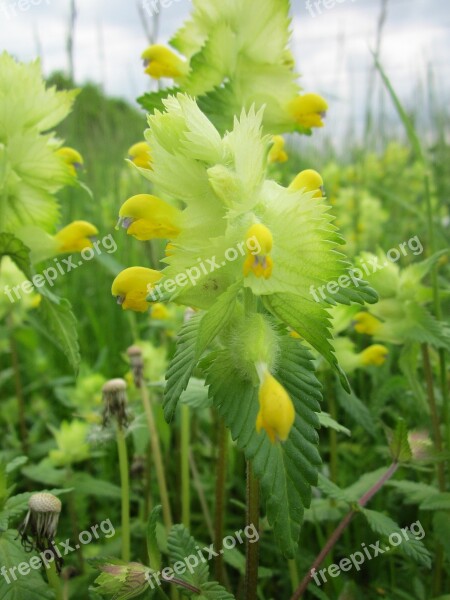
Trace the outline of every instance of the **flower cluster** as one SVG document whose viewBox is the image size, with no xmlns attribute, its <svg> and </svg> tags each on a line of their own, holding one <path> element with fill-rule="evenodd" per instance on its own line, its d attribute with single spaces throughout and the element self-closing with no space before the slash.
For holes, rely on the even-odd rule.
<svg viewBox="0 0 450 600">
<path fill-rule="evenodd" d="M 221 133 L 232 127 L 234 117 L 244 109 L 248 112 L 253 105 L 258 109 L 265 105 L 263 121 L 265 131 L 272 134 L 294 131 L 309 134 L 312 128 L 321 127 L 328 107 L 326 101 L 318 94 L 302 93 L 294 67 L 293 57 L 289 49 L 290 31 L 289 2 L 277 0 L 243 0 L 239 2 L 225 2 L 221 0 L 195 1 L 191 17 L 174 36 L 170 42 L 172 49 L 158 44 L 150 46 L 142 54 L 145 72 L 156 79 L 172 78 L 177 86 L 177 91 L 182 91 L 198 98 L 199 104 Z M 140 100 L 143 106 L 151 111 L 159 107 L 163 93 L 145 94 Z"/>
<path fill-rule="evenodd" d="M 326 343 L 327 329 L 326 301 L 316 307 L 307 295 L 310 286 L 336 279 L 350 266 L 336 248 L 342 241 L 333 224 L 323 193 L 323 181 L 316 171 L 304 172 L 287 188 L 265 178 L 272 138 L 262 132 L 263 111 L 243 111 L 232 131 L 222 136 L 190 96 L 180 94 L 164 101 L 166 110 L 150 116 L 146 138 L 152 161 L 148 168 L 136 167 L 158 189 L 160 196 L 141 194 L 128 199 L 120 209 L 118 226 L 138 240 L 167 239 L 165 267 L 160 271 L 143 267 L 130 267 L 118 275 L 112 286 L 112 292 L 123 309 L 142 311 L 149 309 L 153 285 L 166 279 L 176 282 L 176 290 L 163 299 L 209 311 L 224 294 L 235 294 L 244 302 L 244 295 L 267 312 L 267 318 L 251 321 L 248 314 L 241 317 L 254 324 L 246 337 L 248 346 L 235 353 L 237 360 L 244 356 L 249 378 L 259 373 L 260 413 L 257 426 L 265 429 L 272 441 L 285 440 L 293 420 L 293 407 L 271 376 L 276 360 L 276 342 L 270 334 L 270 318 L 290 326 L 321 351 Z M 180 276 L 191 267 L 213 256 L 223 256 L 227 249 L 242 246 L 250 238 L 257 239 L 259 251 L 222 265 L 218 271 L 201 273 L 196 283 Z M 359 290 L 347 289 L 337 299 L 341 302 L 362 302 Z M 317 322 L 318 330 L 312 332 L 305 315 Z M 280 407 L 280 415 L 273 407 Z"/>
</svg>

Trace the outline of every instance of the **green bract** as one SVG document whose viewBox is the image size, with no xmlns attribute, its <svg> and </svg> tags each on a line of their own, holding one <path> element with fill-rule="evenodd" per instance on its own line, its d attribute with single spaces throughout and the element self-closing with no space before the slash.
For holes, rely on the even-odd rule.
<svg viewBox="0 0 450 600">
<path fill-rule="evenodd" d="M 289 0 L 207 0 L 194 0 L 192 15 L 171 40 L 169 44 L 186 58 L 187 73 L 176 79 L 177 87 L 170 92 L 182 91 L 199 98 L 199 105 L 222 133 L 232 126 L 234 116 L 254 105 L 258 108 L 265 106 L 263 125 L 266 131 L 273 134 L 291 131 L 311 133 L 311 124 L 299 122 L 289 109 L 290 104 L 300 93 L 301 89 L 297 81 L 298 76 L 293 67 L 294 60 L 289 48 L 290 33 Z M 167 90 L 152 94 L 146 94 L 139 100 L 146 109 L 151 111 L 161 106 L 161 99 L 167 96 Z"/>
<path fill-rule="evenodd" d="M 22 226 L 32 224 L 51 230 L 58 220 L 58 204 L 53 195 L 63 186 L 74 181 L 62 159 L 54 153 L 62 143 L 51 133 L 46 133 L 68 115 L 78 91 L 58 92 L 53 88 L 46 89 L 41 73 L 39 60 L 29 64 L 18 63 L 6 52 L 0 55 L 0 209 L 2 216 L 2 231 L 14 232 Z"/>
<path fill-rule="evenodd" d="M 324 288 L 325 299 L 317 302 L 311 292 L 346 274 L 350 265 L 337 248 L 343 241 L 332 222 L 329 207 L 323 198 L 313 198 L 313 193 L 293 192 L 266 178 L 266 172 L 269 138 L 261 133 L 263 111 L 243 113 L 235 122 L 233 130 L 222 137 L 192 99 L 183 94 L 165 100 L 166 113 L 157 112 L 149 118 L 150 128 L 145 135 L 152 150 L 153 170 L 140 169 L 165 197 L 176 198 L 183 208 L 181 233 L 172 241 L 163 278 L 148 299 L 158 299 L 158 294 L 182 304 L 209 309 L 233 283 L 234 296 L 245 287 L 264 301 L 266 309 L 275 317 L 294 329 L 333 362 L 331 348 L 328 343 L 328 318 L 325 307 L 337 303 L 373 301 L 376 297 L 362 282 L 357 289 L 352 284 L 331 294 Z M 274 268 L 269 278 L 257 277 L 252 271 L 244 277 L 243 266 L 249 249 L 245 242 L 248 229 L 256 223 L 264 225 L 273 235 L 273 247 L 270 253 Z"/>
</svg>

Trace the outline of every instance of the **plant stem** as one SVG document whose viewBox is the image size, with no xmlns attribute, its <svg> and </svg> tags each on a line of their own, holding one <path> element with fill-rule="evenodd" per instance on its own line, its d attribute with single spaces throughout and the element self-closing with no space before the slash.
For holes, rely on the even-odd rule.
<svg viewBox="0 0 450 600">
<path fill-rule="evenodd" d="M 330 479 L 333 483 L 337 483 L 338 460 L 337 433 L 335 429 L 329 427 L 330 462 Z M 336 422 L 337 419 L 337 412 L 336 401 L 334 395 L 334 391 L 331 383 L 327 386 L 328 392 L 327 398 L 328 402 L 328 407 L 330 415 Z"/>
<path fill-rule="evenodd" d="M 126 562 L 130 562 L 130 503 L 129 480 L 129 468 L 127 446 L 123 429 L 119 423 L 116 431 L 119 462 L 121 485 L 121 516 L 122 538 L 122 560 Z"/>
<path fill-rule="evenodd" d="M 343 519 L 336 528 L 315 560 L 297 589 L 292 596 L 290 600 L 298 600 L 302 597 L 315 573 L 333 547 L 349 524 L 353 517 L 359 511 L 353 508 Z M 358 500 L 359 507 L 364 507 L 371 499 L 393 475 L 399 467 L 399 463 L 394 462 L 387 470 L 383 476 Z"/>
<path fill-rule="evenodd" d="M 75 498 L 75 492 L 73 491 L 67 495 L 67 502 L 69 513 L 70 518 L 72 526 L 72 532 L 74 539 L 79 540 L 80 531 L 78 523 L 78 519 Z M 84 573 L 84 565 L 83 548 L 82 544 L 77 544 L 78 547 L 76 551 L 77 552 L 78 562 L 80 573 Z M 73 481 L 73 471 L 69 466 L 67 469 L 67 487 L 72 487 L 76 489 L 76 485 Z"/>
<path fill-rule="evenodd" d="M 25 417 L 26 409 L 20 370 L 20 364 L 18 350 L 16 341 L 14 337 L 14 326 L 12 316 L 10 313 L 7 318 L 7 325 L 9 332 L 9 339 L 15 385 L 16 396 L 18 408 L 19 427 L 22 450 L 24 455 L 28 455 L 28 434 Z"/>
<path fill-rule="evenodd" d="M 188 405 L 183 404 L 181 407 L 181 476 L 182 498 L 182 524 L 188 529 L 190 529 L 190 479 L 189 458 L 190 436 L 190 409 Z"/>
<path fill-rule="evenodd" d="M 433 377 L 429 352 L 428 345 L 424 343 L 421 347 L 422 353 L 424 371 L 427 388 L 427 396 L 432 420 L 432 424 L 435 444 L 437 452 L 441 454 L 443 450 L 442 441 L 434 392 Z M 437 469 L 439 488 L 441 492 L 445 491 L 445 479 L 444 466 L 442 462 L 437 462 Z"/>
<path fill-rule="evenodd" d="M 171 528 L 173 523 L 163 463 L 160 445 L 160 440 L 156 425 L 150 396 L 147 388 L 144 382 L 140 388 L 143 403 L 146 415 L 150 436 L 150 441 L 152 450 L 152 454 L 156 473 L 160 495 L 163 513 L 163 518 L 167 531 Z"/>
<path fill-rule="evenodd" d="M 197 491 L 200 503 L 208 530 L 211 539 L 214 539 L 214 530 L 211 515 L 202 485 L 197 467 L 194 456 L 190 449 L 189 455 L 189 459 L 193 480 L 194 485 Z"/>
<path fill-rule="evenodd" d="M 297 587 L 299 584 L 299 577 L 297 565 L 295 559 L 292 559 L 288 561 L 288 565 L 291 583 L 292 590 L 294 591 Z"/>
<path fill-rule="evenodd" d="M 259 539 L 251 544 L 247 538 L 246 545 L 246 560 L 245 583 L 245 600 L 255 600 L 257 596 L 258 570 L 259 554 Z M 251 462 L 247 460 L 247 526 L 253 526 L 259 532 L 259 483 L 254 474 Z"/>
<path fill-rule="evenodd" d="M 46 569 L 47 579 L 49 584 L 54 591 L 55 595 L 55 600 L 63 600 L 63 590 L 61 580 L 57 572 L 57 571 L 54 559 L 51 563 L 50 561 L 48 568 Z"/>
<path fill-rule="evenodd" d="M 220 552 L 223 548 L 225 508 L 226 482 L 228 444 L 228 435 L 224 420 L 219 417 L 218 428 L 218 451 L 216 467 L 216 483 L 215 498 L 216 504 L 215 511 L 214 538 L 215 548 L 218 555 L 215 558 L 215 570 L 216 578 L 219 583 L 224 584 L 225 576 L 224 571 L 223 552 Z"/>
</svg>

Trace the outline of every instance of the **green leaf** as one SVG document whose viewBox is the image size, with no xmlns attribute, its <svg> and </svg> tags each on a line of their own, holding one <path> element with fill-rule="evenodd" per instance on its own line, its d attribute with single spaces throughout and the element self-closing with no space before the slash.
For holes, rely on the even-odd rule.
<svg viewBox="0 0 450 600">
<path fill-rule="evenodd" d="M 324 412 L 320 412 L 318 415 L 321 427 L 329 428 L 333 429 L 338 432 L 343 433 L 350 437 L 352 432 L 347 428 L 342 425 L 332 418 L 328 413 Z"/>
<path fill-rule="evenodd" d="M 435 495 L 439 494 L 438 490 L 433 486 L 422 483 L 411 481 L 391 481 L 386 482 L 386 485 L 394 488 L 404 495 L 404 500 L 405 504 L 420 504 L 425 500 Z"/>
<path fill-rule="evenodd" d="M 6 568 L 7 574 L 9 569 L 14 568 L 16 579 L 11 576 L 8 582 L 4 576 L 0 577 L 0 599 L 5 600 L 54 600 L 54 594 L 44 581 L 42 576 L 39 571 L 30 568 L 30 572 L 26 575 L 21 575 L 17 570 L 17 565 L 25 562 L 28 563 L 32 555 L 36 555 L 35 553 L 31 554 L 26 553 L 22 547 L 20 541 L 15 539 L 17 536 L 17 531 L 9 531 L 0 535 L 0 565 Z"/>
<path fill-rule="evenodd" d="M 181 90 L 177 87 L 172 87 L 174 88 L 164 89 L 157 92 L 146 93 L 143 95 L 137 98 L 138 103 L 149 113 L 152 114 L 157 110 L 164 111 L 165 109 L 163 102 L 168 96 L 172 95 L 176 96 Z"/>
<path fill-rule="evenodd" d="M 56 345 L 63 351 L 76 375 L 78 372 L 80 361 L 77 327 L 77 321 L 71 309 L 71 305 L 68 300 L 60 298 L 42 287 L 40 291 L 42 299 L 40 306 L 40 313 L 54 337 Z"/>
<path fill-rule="evenodd" d="M 239 448 L 243 449 L 247 459 L 252 461 L 255 473 L 259 480 L 266 505 L 268 519 L 273 528 L 276 541 L 286 557 L 294 557 L 305 508 L 309 506 L 311 499 L 311 487 L 317 483 L 318 469 L 321 462 L 317 448 L 320 404 L 321 398 L 320 385 L 314 374 L 311 354 L 296 340 L 286 336 L 280 340 L 280 352 L 277 371 L 273 374 L 286 389 L 294 403 L 296 415 L 294 425 L 286 442 L 271 444 L 265 432 L 257 433 L 255 427 L 258 410 L 258 388 L 250 381 L 245 379 L 228 350 L 218 351 L 208 368 L 206 380 L 215 406 L 224 420 Z"/>
<path fill-rule="evenodd" d="M 450 510 L 450 492 L 443 492 L 441 493 L 437 493 L 423 500 L 419 507 L 420 509 L 425 510 L 430 510 L 434 511 L 439 510 Z"/>
<path fill-rule="evenodd" d="M 431 555 L 421 541 L 413 537 L 413 533 L 409 531 L 405 532 L 408 538 L 406 539 L 399 525 L 389 517 L 377 511 L 366 509 L 360 510 L 367 520 L 370 527 L 375 533 L 388 537 L 395 532 L 401 537 L 402 542 L 396 546 L 391 544 L 390 549 L 396 549 L 413 560 L 429 569 L 432 564 L 431 559 Z"/>
<path fill-rule="evenodd" d="M 32 278 L 30 259 L 30 249 L 19 239 L 12 234 L 3 232 L 0 235 L 0 264 L 2 258 L 5 256 L 9 256 L 19 269 L 30 279 Z"/>
<path fill-rule="evenodd" d="M 403 419 L 399 419 L 397 423 L 396 428 L 392 434 L 389 434 L 389 445 L 392 457 L 395 462 L 407 462 L 412 459 L 412 454 L 408 439 L 408 432 L 406 423 Z"/>
<path fill-rule="evenodd" d="M 159 572 L 161 565 L 161 553 L 158 545 L 156 533 L 156 527 L 161 515 L 162 509 L 161 505 L 156 505 L 153 509 L 150 514 L 147 525 L 147 551 L 149 559 L 149 564 L 152 569 Z"/>
<path fill-rule="evenodd" d="M 200 594 L 194 593 L 185 589 L 180 586 L 184 593 L 189 595 L 189 597 L 205 600 L 233 600 L 234 596 L 229 593 L 217 582 L 208 582 L 209 570 L 208 563 L 201 560 L 198 555 L 198 544 L 182 524 L 172 526 L 168 538 L 168 543 L 169 557 L 172 565 L 179 561 L 186 562 L 188 568 L 184 574 L 176 577 L 201 590 Z M 195 567 L 194 563 L 194 558 L 197 563 Z"/>
<path fill-rule="evenodd" d="M 352 389 L 349 393 L 338 387 L 336 390 L 337 399 L 339 404 L 346 413 L 371 436 L 374 437 L 376 427 L 370 411 L 366 406 L 355 394 Z"/>
<path fill-rule="evenodd" d="M 198 332 L 196 347 L 196 358 L 198 359 L 219 333 L 229 322 L 233 315 L 236 304 L 237 293 L 241 286 L 240 281 L 235 284 L 230 286 L 225 292 L 220 295 L 218 299 L 208 311 L 204 315 L 201 320 Z"/>
<path fill-rule="evenodd" d="M 186 389 L 180 396 L 180 402 L 187 405 L 191 408 L 196 409 L 203 409 L 211 406 L 211 399 L 209 398 L 208 389 L 205 384 L 204 380 L 193 377 L 190 380 Z"/>
<path fill-rule="evenodd" d="M 201 320 L 203 316 L 202 313 L 197 313 L 181 328 L 175 353 L 171 361 L 166 374 L 167 381 L 164 393 L 164 414 L 167 421 L 171 421 L 175 412 L 181 393 L 185 390 L 198 360 L 196 352 L 198 347 L 196 345 L 198 332 Z"/>
<path fill-rule="evenodd" d="M 349 391 L 350 389 L 346 376 L 340 368 L 335 355 L 333 347 L 330 342 L 331 334 L 331 326 L 330 317 L 323 305 L 313 300 L 309 300 L 297 295 L 286 293 L 281 294 L 274 294 L 264 298 L 264 304 L 269 311 L 280 320 L 299 334 L 321 354 L 337 372 L 344 388 Z"/>
<path fill-rule="evenodd" d="M 350 504 L 356 501 L 359 498 L 355 498 L 354 494 L 350 493 L 346 490 L 341 489 L 341 488 L 321 474 L 319 474 L 318 481 L 318 488 L 329 498 Z"/>
</svg>

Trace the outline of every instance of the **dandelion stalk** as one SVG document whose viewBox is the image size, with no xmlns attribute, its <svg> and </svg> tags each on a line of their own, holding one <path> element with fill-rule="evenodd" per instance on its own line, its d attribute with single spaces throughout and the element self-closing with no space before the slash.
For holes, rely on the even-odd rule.
<svg viewBox="0 0 450 600">
<path fill-rule="evenodd" d="M 216 482 L 215 499 L 216 503 L 215 512 L 214 538 L 217 555 L 215 558 L 215 571 L 217 580 L 223 584 L 225 576 L 224 571 L 223 553 L 221 552 L 223 544 L 225 512 L 226 478 L 227 464 L 228 443 L 227 430 L 223 419 L 219 417 L 218 432 L 218 451 L 216 467 Z"/>
<path fill-rule="evenodd" d="M 54 591 L 55 595 L 55 600 L 63 600 L 63 590 L 61 580 L 57 572 L 56 565 L 54 561 L 52 561 L 47 568 L 46 573 L 48 582 Z"/>
<path fill-rule="evenodd" d="M 18 409 L 19 427 L 22 448 L 23 454 L 28 455 L 28 434 L 25 416 L 25 402 L 20 370 L 20 365 L 17 344 L 14 335 L 14 329 L 12 316 L 10 313 L 7 318 L 7 326 L 10 333 L 9 338 L 15 386 Z"/>
<path fill-rule="evenodd" d="M 246 543 L 246 560 L 245 583 L 245 592 L 244 594 L 245 600 L 254 600 L 257 596 L 258 571 L 259 553 L 259 540 L 252 543 L 247 538 Z M 252 526 L 259 532 L 259 483 L 254 474 L 252 464 L 248 460 L 247 465 L 247 526 Z"/>
<path fill-rule="evenodd" d="M 182 524 L 188 529 L 190 529 L 190 478 L 189 457 L 190 435 L 190 409 L 188 405 L 183 404 L 181 407 L 181 476 L 182 498 Z"/>
<path fill-rule="evenodd" d="M 152 455 L 154 463 L 158 484 L 163 513 L 163 518 L 167 531 L 171 528 L 173 523 L 166 481 L 159 436 L 155 421 L 150 395 L 146 386 L 142 385 L 140 389 L 150 435 L 150 440 L 152 451 Z"/>
<path fill-rule="evenodd" d="M 167 531 L 172 527 L 173 522 L 162 457 L 160 440 L 155 420 L 151 398 L 144 378 L 144 362 L 141 347 L 134 345 L 128 348 L 127 353 L 130 360 L 130 364 L 133 374 L 134 382 L 136 386 L 140 391 L 148 426 L 152 456 L 156 473 L 163 513 L 163 518 Z"/>
<path fill-rule="evenodd" d="M 122 425 L 118 424 L 116 434 L 119 462 L 121 486 L 121 515 L 122 537 L 122 559 L 126 562 L 130 562 L 130 503 L 129 480 L 129 467 L 127 445 Z"/>
</svg>

